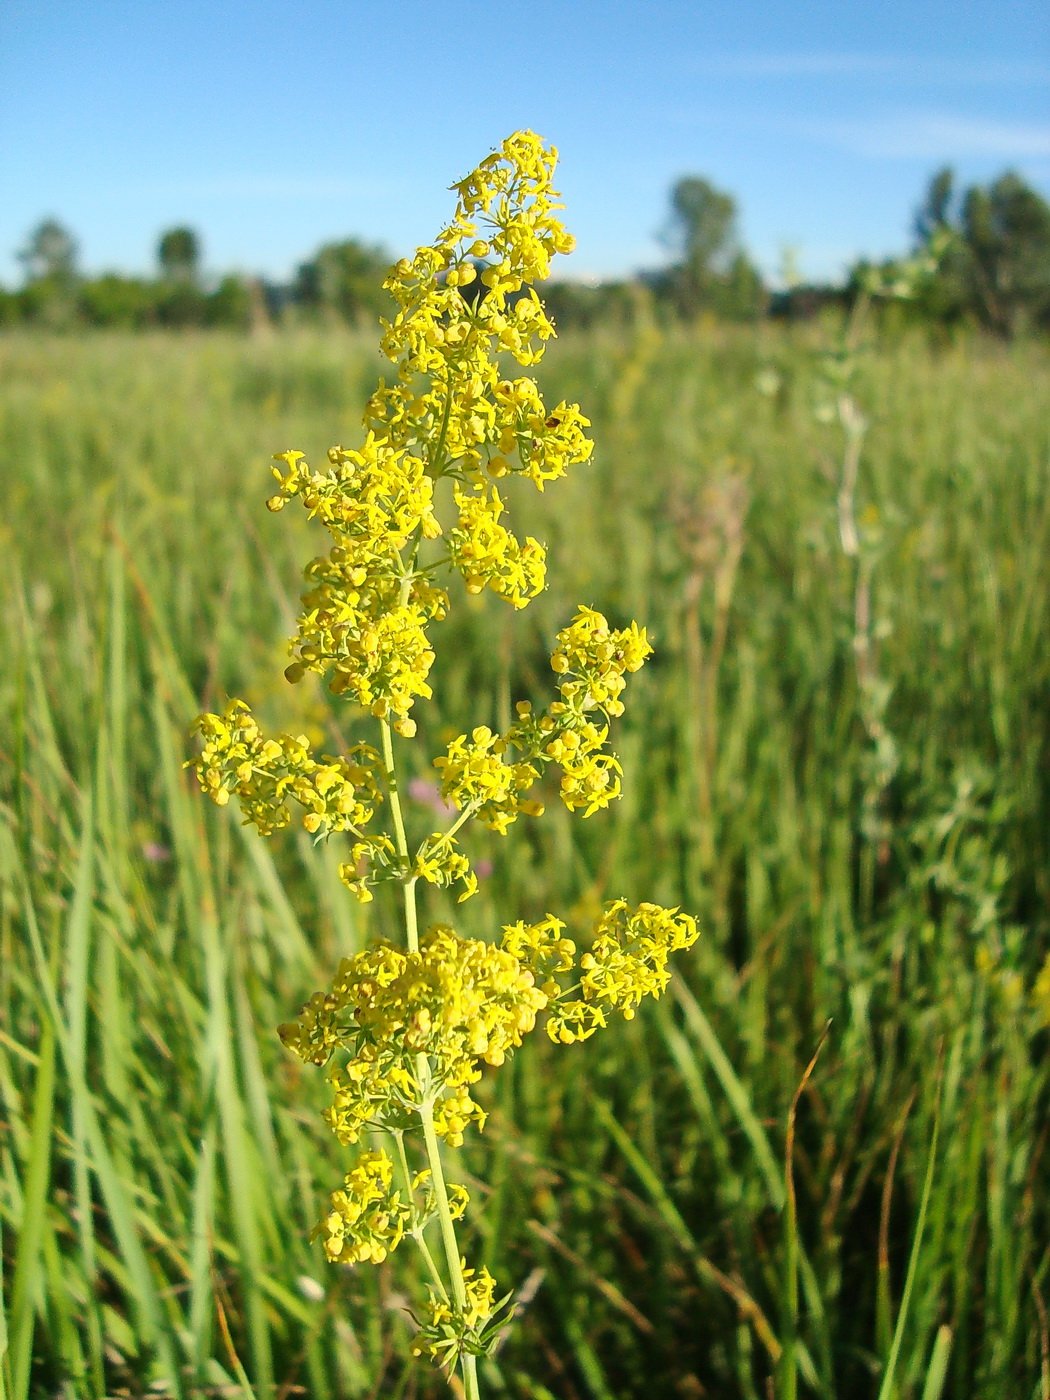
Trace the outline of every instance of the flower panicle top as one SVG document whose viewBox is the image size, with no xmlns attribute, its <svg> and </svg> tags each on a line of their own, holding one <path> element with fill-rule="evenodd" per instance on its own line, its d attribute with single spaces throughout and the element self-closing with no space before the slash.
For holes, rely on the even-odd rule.
<svg viewBox="0 0 1050 1400">
<path fill-rule="evenodd" d="M 334 694 L 347 696 L 406 735 L 413 733 L 412 706 L 431 694 L 428 678 L 434 658 L 428 629 L 447 615 L 449 595 L 433 578 L 443 567 L 459 574 L 471 594 L 487 590 L 520 610 L 546 587 L 546 552 L 541 540 L 516 535 L 509 521 L 507 491 L 495 485 L 520 475 L 540 490 L 592 455 L 588 420 L 574 403 L 546 406 L 533 378 L 504 374 L 500 356 L 535 365 L 554 331 L 534 285 L 548 276 L 553 256 L 570 251 L 574 242 L 560 221 L 561 204 L 552 182 L 558 153 L 532 132 L 516 132 L 454 188 L 459 200 L 453 219 L 435 240 L 393 266 L 385 283 L 396 309 L 383 324 L 382 350 L 397 368 L 394 383 L 380 382 L 364 413 L 365 440 L 358 448 L 332 447 L 327 472 L 314 471 L 299 450 L 278 454 L 273 470 L 278 486 L 266 504 L 277 512 L 294 498 L 330 532 L 330 549 L 309 564 L 302 609 L 286 675 L 294 683 L 311 671 L 323 677 Z M 437 490 L 444 477 L 452 478 L 452 492 Z"/>
</svg>

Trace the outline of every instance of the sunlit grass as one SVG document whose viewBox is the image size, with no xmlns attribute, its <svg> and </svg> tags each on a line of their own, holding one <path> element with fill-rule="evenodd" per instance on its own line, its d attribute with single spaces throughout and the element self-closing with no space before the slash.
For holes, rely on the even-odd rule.
<svg viewBox="0 0 1050 1400">
<path fill-rule="evenodd" d="M 1050 356 L 1039 346 L 893 344 L 865 360 L 858 391 L 871 419 L 858 493 L 861 517 L 882 539 L 872 583 L 880 674 L 893 684 L 887 715 L 902 761 L 884 801 L 885 835 L 871 848 L 860 831 L 866 748 L 853 667 L 853 579 L 837 537 L 835 440 L 812 417 L 814 331 L 599 331 L 558 344 L 546 372 L 593 413 L 600 456 L 564 484 L 555 509 L 525 496 L 517 511 L 551 548 L 553 589 L 530 609 L 511 658 L 498 602 L 454 619 L 435 677 L 435 727 L 500 719 L 542 684 L 548 640 L 579 600 L 649 626 L 658 650 L 617 739 L 626 771 L 624 803 L 582 825 L 557 816 L 483 850 L 494 872 L 459 918 L 471 935 L 493 933 L 506 908 L 531 918 L 574 907 L 582 923 L 603 898 L 686 900 L 706 931 L 667 999 L 585 1057 L 531 1043 L 490 1087 L 490 1126 L 457 1168 L 484 1201 L 473 1255 L 499 1275 L 527 1280 L 528 1303 L 484 1382 L 515 1397 L 766 1396 L 766 1377 L 796 1373 L 799 1396 L 1042 1396 L 1048 1389 L 1047 1047 L 1029 992 L 1047 951 L 1050 853 L 1047 704 L 1050 689 Z M 3 1237 L 3 1397 L 226 1388 L 323 1397 L 438 1394 L 425 1370 L 403 1371 L 411 1261 L 368 1272 L 329 1267 L 305 1238 L 339 1169 L 339 1150 L 314 1113 L 325 1089 L 284 1053 L 272 1030 L 388 912 L 347 901 L 334 867 L 291 835 L 265 845 L 201 803 L 183 769 L 189 717 L 229 690 L 319 733 L 350 724 L 318 691 L 272 687 L 311 526 L 266 515 L 268 455 L 294 445 L 319 461 L 332 441 L 351 441 L 377 366 L 364 340 L 302 336 L 252 343 L 222 338 L 0 339 L 3 639 L 0 679 L 0 1221 Z M 792 1099 L 829 1020 L 832 1024 L 797 1110 L 789 1186 L 786 1141 Z M 778 392 L 758 394 L 755 374 L 774 365 Z"/>
</svg>

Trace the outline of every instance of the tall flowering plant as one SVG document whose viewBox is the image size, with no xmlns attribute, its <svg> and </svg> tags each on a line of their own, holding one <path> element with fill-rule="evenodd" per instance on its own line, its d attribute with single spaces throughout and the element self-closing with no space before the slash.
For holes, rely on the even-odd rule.
<svg viewBox="0 0 1050 1400">
<path fill-rule="evenodd" d="M 421 885 L 458 888 L 460 903 L 476 891 L 477 879 L 459 836 L 472 820 L 502 835 L 520 817 L 541 816 L 540 784 L 554 775 L 565 807 L 587 818 L 620 796 L 621 769 L 607 742 L 611 720 L 622 714 L 625 681 L 652 653 L 644 628 L 613 628 L 599 612 L 583 606 L 557 636 L 551 657 L 555 692 L 544 710 L 521 701 L 505 734 L 481 725 L 453 739 L 433 764 L 451 819 L 446 829 L 410 839 L 399 794 L 394 739 L 413 739 L 415 703 L 431 697 L 432 630 L 450 611 L 447 575 L 459 575 L 469 594 L 489 590 L 516 609 L 524 608 L 546 584 L 543 544 L 514 534 L 507 519 L 506 484 L 522 477 L 540 491 L 591 456 L 588 422 L 576 404 L 545 405 L 533 378 L 505 376 L 498 357 L 534 366 L 555 330 L 534 287 L 574 242 L 562 225 L 552 178 L 558 153 L 528 131 L 513 134 L 458 185 L 455 216 L 435 241 L 394 265 L 385 284 L 397 307 L 383 327 L 382 348 L 397 370 L 368 401 L 361 444 L 330 449 L 328 471 L 314 472 L 297 450 L 277 456 L 272 512 L 296 500 L 328 531 L 329 548 L 311 562 L 286 678 L 294 684 L 313 671 L 376 723 L 378 734 L 341 755 L 316 754 L 303 736 L 266 736 L 242 700 L 197 720 L 203 748 L 194 766 L 203 791 L 222 807 L 236 796 L 245 821 L 267 836 L 296 818 L 319 840 L 346 839 L 341 878 L 358 900 L 369 901 L 380 881 L 401 887 L 404 938 L 380 940 L 342 961 L 329 988 L 315 994 L 279 1034 L 291 1053 L 326 1070 L 332 1097 L 324 1118 L 341 1144 L 361 1149 L 315 1230 L 330 1261 L 380 1263 L 409 1236 L 420 1251 L 430 1284 L 414 1350 L 461 1374 L 468 1400 L 478 1397 L 477 1357 L 489 1351 L 510 1310 L 487 1269 L 467 1266 L 455 1230 L 470 1201 L 464 1187 L 446 1183 L 440 1143 L 456 1146 L 486 1118 L 472 1091 L 485 1066 L 500 1067 L 541 1019 L 556 1044 L 580 1042 L 667 986 L 669 954 L 696 941 L 696 922 L 676 909 L 609 901 L 582 953 L 557 917 L 505 925 L 497 941 L 466 937 L 445 923 L 418 930 L 417 895 Z"/>
</svg>

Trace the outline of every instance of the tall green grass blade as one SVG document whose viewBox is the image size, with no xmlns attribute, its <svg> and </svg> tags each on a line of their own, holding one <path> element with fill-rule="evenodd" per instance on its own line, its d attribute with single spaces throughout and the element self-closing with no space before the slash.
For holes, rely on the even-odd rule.
<svg viewBox="0 0 1050 1400">
<path fill-rule="evenodd" d="M 87 1085 L 87 1030 L 89 1013 L 92 907 L 95 886 L 94 873 L 95 823 L 92 799 L 88 797 L 85 802 L 81 843 L 68 918 L 65 945 L 65 1014 L 68 1031 L 71 1077 L 79 1084 Z M 75 1094 L 72 1101 L 74 1181 L 78 1228 L 84 1278 L 94 1280 L 98 1272 L 95 1246 L 94 1211 L 91 1187 L 91 1167 L 88 1148 L 84 1098 Z M 101 1317 L 96 1309 L 88 1307 L 86 1316 L 91 1385 L 97 1395 L 105 1391 Z"/>
<path fill-rule="evenodd" d="M 125 1182 L 115 1169 L 89 1086 L 78 1070 L 78 1061 L 48 967 L 33 904 L 27 900 L 26 921 L 46 1010 L 55 1033 L 69 1079 L 72 1094 L 80 1099 L 87 1150 L 123 1256 L 135 1286 L 135 1304 L 144 1341 L 156 1350 L 164 1369 L 163 1380 L 179 1400 L 184 1394 L 181 1370 L 152 1273 L 138 1234 L 134 1209 Z"/>
<path fill-rule="evenodd" d="M 34 1315 L 42 1281 L 42 1252 L 53 1151 L 56 1071 L 56 1045 L 53 1029 L 45 1024 L 41 1039 L 34 1089 L 29 1147 L 24 1180 L 24 1191 L 10 1298 L 9 1356 L 5 1356 L 5 1366 L 9 1367 L 11 1400 L 28 1400 L 33 1350 Z"/>
<path fill-rule="evenodd" d="M 10 1395 L 12 1380 L 10 1364 L 9 1339 L 7 1318 L 4 1253 L 4 1236 L 3 1219 L 0 1215 L 0 1400 L 7 1400 Z"/>
<path fill-rule="evenodd" d="M 778 1209 L 782 1209 L 785 1201 L 785 1191 L 780 1169 L 766 1133 L 751 1105 L 749 1095 L 722 1047 L 707 1017 L 693 995 L 679 978 L 673 982 L 673 992 L 684 1013 L 687 1026 L 701 1048 L 720 1084 L 739 1124 L 750 1143 L 771 1200 Z"/>
<path fill-rule="evenodd" d="M 800 1249 L 794 1155 L 796 1122 L 799 1105 L 807 1084 L 814 1071 L 828 1032 L 826 1028 L 793 1096 L 787 1120 L 784 1179 L 785 1208 L 784 1213 L 784 1281 L 782 1293 L 782 1352 L 779 1370 L 779 1390 L 784 1400 L 796 1400 L 798 1379 L 799 1317 L 799 1296 L 798 1277 Z"/>
<path fill-rule="evenodd" d="M 594 1400 L 617 1400 L 616 1392 L 611 1388 L 598 1356 L 575 1317 L 568 1317 L 566 1321 L 566 1334 L 572 1350 L 572 1355 Z"/>
<path fill-rule="evenodd" d="M 952 1331 L 946 1324 L 942 1324 L 936 1335 L 920 1400 L 940 1400 L 947 1380 L 952 1342 Z"/>
<path fill-rule="evenodd" d="M 892 1343 L 876 1400 L 890 1400 L 895 1395 L 896 1373 L 903 1338 L 913 1301 L 913 1290 L 920 1260 L 927 1213 L 935 1174 L 940 1118 L 940 1082 L 938 1085 L 925 1176 L 909 1261 Z"/>
<path fill-rule="evenodd" d="M 194 1184 L 190 1263 L 189 1268 L 190 1298 L 188 1314 L 189 1337 L 193 1349 L 192 1369 L 195 1385 L 202 1386 L 206 1374 L 208 1360 L 211 1355 L 214 1312 L 214 1284 L 211 1270 L 216 1192 L 216 1125 L 213 1110 L 209 1115 L 202 1139 Z"/>
</svg>

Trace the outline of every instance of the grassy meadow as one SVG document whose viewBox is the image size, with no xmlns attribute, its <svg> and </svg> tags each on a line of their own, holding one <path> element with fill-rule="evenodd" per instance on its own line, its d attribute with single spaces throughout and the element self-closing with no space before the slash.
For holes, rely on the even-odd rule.
<svg viewBox="0 0 1050 1400">
<path fill-rule="evenodd" d="M 484 1394 L 526 1400 L 1050 1397 L 1050 973 L 1035 987 L 1050 947 L 1050 349 L 894 334 L 862 356 L 854 390 L 868 421 L 853 501 L 860 554 L 842 548 L 841 435 L 815 418 L 823 328 L 637 328 L 565 335 L 538 376 L 554 399 L 577 399 L 593 420 L 596 458 L 541 495 L 515 482 L 516 519 L 549 544 L 549 590 L 524 613 L 459 594 L 436 637 L 435 702 L 415 711 L 433 755 L 451 731 L 505 721 L 515 700 L 549 690 L 548 649 L 579 601 L 648 626 L 657 649 L 613 738 L 624 764 L 624 800 L 584 822 L 551 803 L 545 821 L 469 844 L 492 871 L 454 918 L 473 937 L 552 911 L 579 928 L 607 897 L 684 905 L 704 928 L 663 999 L 581 1047 L 555 1047 L 539 1034 L 483 1090 L 490 1118 L 454 1163 L 479 1207 L 466 1251 L 524 1297 L 505 1346 L 481 1367 Z M 408 1248 L 380 1268 L 328 1266 L 308 1237 L 346 1157 L 320 1119 L 325 1077 L 291 1059 L 274 1032 L 363 940 L 391 925 L 392 895 L 359 907 L 337 882 L 338 851 L 290 831 L 265 842 L 202 799 L 184 768 L 194 714 L 239 693 L 274 727 L 343 743 L 372 734 L 325 692 L 282 680 L 301 572 L 323 533 L 298 512 L 266 513 L 269 454 L 296 446 L 319 466 L 330 443 L 351 442 L 380 366 L 366 337 L 300 333 L 248 341 L 224 336 L 0 338 L 0 891 L 0 1398 L 201 1395 L 395 1400 L 449 1393 L 437 1373 L 405 1358 L 421 1278 Z M 451 916 L 447 895 L 426 890 L 424 921 Z"/>
</svg>

